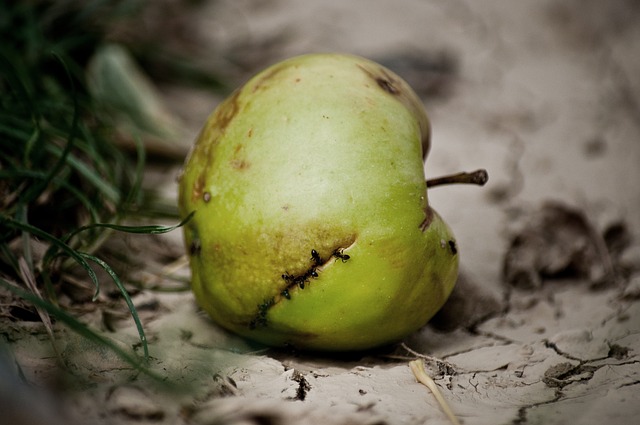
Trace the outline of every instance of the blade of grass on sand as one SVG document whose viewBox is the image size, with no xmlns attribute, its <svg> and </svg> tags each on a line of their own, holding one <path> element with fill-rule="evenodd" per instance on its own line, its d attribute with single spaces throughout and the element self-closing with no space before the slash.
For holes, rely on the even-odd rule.
<svg viewBox="0 0 640 425">
<path fill-rule="evenodd" d="M 33 273 L 26 261 L 22 256 L 18 261 L 19 263 L 20 271 L 24 282 L 28 289 L 37 297 L 42 300 L 42 297 L 37 287 Z M 51 319 L 47 311 L 39 306 L 36 305 L 35 307 L 38 314 L 45 327 L 50 339 L 55 353 L 58 358 L 60 358 L 60 354 L 55 343 L 55 341 Z"/>
<path fill-rule="evenodd" d="M 149 359 L 148 345 L 145 333 L 141 322 L 137 313 L 137 311 L 126 289 L 113 269 L 104 261 L 92 255 L 84 253 L 78 253 L 83 257 L 96 263 L 108 273 L 120 291 L 128 307 L 138 331 L 139 337 L 143 347 L 145 361 Z"/>
<path fill-rule="evenodd" d="M 97 276 L 87 261 L 75 250 L 54 236 L 34 226 L 27 223 L 23 223 L 14 219 L 1 215 L 0 216 L 0 224 L 18 230 L 22 230 L 51 243 L 53 247 L 57 248 L 74 259 L 86 270 L 89 276 L 96 287 L 99 288 L 99 284 Z M 44 265 L 52 259 L 52 257 L 47 258 L 46 253 L 43 262 Z"/>
<path fill-rule="evenodd" d="M 147 368 L 140 358 L 124 350 L 111 340 L 99 334 L 62 309 L 24 290 L 15 284 L 0 277 L 0 286 L 11 292 L 15 295 L 46 311 L 77 334 L 99 345 L 107 347 L 119 357 L 137 370 L 161 382 L 165 380 Z"/>
</svg>

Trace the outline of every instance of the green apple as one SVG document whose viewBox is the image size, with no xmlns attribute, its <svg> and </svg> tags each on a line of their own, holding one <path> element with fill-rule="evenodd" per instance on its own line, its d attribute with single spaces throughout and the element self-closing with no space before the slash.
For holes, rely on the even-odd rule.
<svg viewBox="0 0 640 425">
<path fill-rule="evenodd" d="M 454 236 L 448 226 L 428 204 L 423 162 L 429 148 L 429 122 L 418 97 L 402 79 L 385 67 L 360 57 L 337 54 L 312 54 L 289 59 L 261 71 L 216 108 L 206 123 L 186 161 L 179 183 L 179 205 L 182 216 L 196 212 L 183 231 L 190 260 L 193 292 L 200 306 L 222 327 L 264 344 L 316 350 L 361 350 L 397 341 L 424 325 L 446 301 L 456 281 L 459 255 Z"/>
</svg>

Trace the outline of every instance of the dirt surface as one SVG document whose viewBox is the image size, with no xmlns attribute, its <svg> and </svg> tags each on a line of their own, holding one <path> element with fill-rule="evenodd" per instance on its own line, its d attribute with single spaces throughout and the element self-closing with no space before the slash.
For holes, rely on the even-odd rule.
<svg viewBox="0 0 640 425">
<path fill-rule="evenodd" d="M 56 355 L 42 326 L 36 322 L 2 322 L 2 333 L 13 351 L 0 366 L 0 422 L 25 424 L 74 422 L 92 424 L 449 424 L 432 394 L 413 377 L 407 362 L 421 355 L 456 416 L 463 424 L 633 424 L 640 415 L 640 117 L 640 8 L 634 0 L 594 1 L 407 0 L 400 2 L 370 0 L 309 2 L 244 0 L 215 2 L 201 10 L 195 22 L 214 52 L 237 67 L 237 82 L 270 63 L 299 53 L 342 50 L 375 59 L 402 74 L 423 98 L 433 125 L 433 143 L 425 168 L 428 177 L 483 167 L 490 173 L 488 186 L 437 188 L 429 192 L 430 202 L 456 231 L 463 274 L 453 297 L 432 323 L 396 346 L 356 355 L 334 357 L 260 348 L 217 328 L 196 307 L 190 292 L 137 291 L 133 299 L 141 314 L 150 344 L 151 368 L 168 387 L 134 371 L 111 352 L 59 327 Z M 140 258 L 137 275 L 154 273 L 183 250 L 180 233 L 126 240 L 133 256 Z M 87 309 L 82 318 L 126 349 L 141 352 L 136 329 L 124 310 Z M 166 88 L 168 103 L 194 136 L 217 101 L 200 93 Z M 159 171 L 167 195 L 175 198 L 176 167 Z M 31 386 L 20 385 L 20 374 Z"/>
</svg>

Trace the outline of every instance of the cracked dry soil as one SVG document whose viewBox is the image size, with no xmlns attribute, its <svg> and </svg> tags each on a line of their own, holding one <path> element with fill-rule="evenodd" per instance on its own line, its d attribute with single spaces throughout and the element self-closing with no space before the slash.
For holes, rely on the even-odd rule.
<svg viewBox="0 0 640 425">
<path fill-rule="evenodd" d="M 136 372 L 110 352 L 56 325 L 56 347 L 62 367 L 40 323 L 2 318 L 0 330 L 12 351 L 0 368 L 0 422 L 12 423 L 163 424 L 449 424 L 430 393 L 412 375 L 407 362 L 422 355 L 429 371 L 462 424 L 635 424 L 640 416 L 640 203 L 640 101 L 640 54 L 640 9 L 633 0 L 595 1 L 439 1 L 407 0 L 401 3 L 378 0 L 308 2 L 213 1 L 194 19 L 209 44 L 248 75 L 270 63 L 298 53 L 335 50 L 360 54 L 382 62 L 406 78 L 424 100 L 433 125 L 433 145 L 425 166 L 427 177 L 464 169 L 487 168 L 492 179 L 485 188 L 430 189 L 430 202 L 455 230 L 463 274 L 449 302 L 430 324 L 398 345 L 370 352 L 332 357 L 257 347 L 214 326 L 196 307 L 191 294 L 144 290 L 133 295 L 150 342 L 152 368 L 170 388 Z M 127 238 L 128 249 L 137 254 L 133 277 L 147 276 L 184 251 L 179 233 L 153 238 Z M 82 318 L 126 349 L 140 352 L 136 330 L 122 308 L 97 306 L 83 310 Z M 217 100 L 169 89 L 166 100 L 196 133 Z M 175 198 L 175 170 L 164 173 L 167 193 Z"/>
</svg>

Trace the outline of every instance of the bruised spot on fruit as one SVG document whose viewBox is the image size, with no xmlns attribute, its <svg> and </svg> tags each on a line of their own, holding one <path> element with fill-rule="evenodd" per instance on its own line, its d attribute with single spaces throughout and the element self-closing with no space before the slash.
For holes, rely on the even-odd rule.
<svg viewBox="0 0 640 425">
<path fill-rule="evenodd" d="M 452 255 L 456 255 L 457 253 L 457 248 L 455 240 L 449 240 L 448 243 L 449 247 L 451 251 Z"/>
<path fill-rule="evenodd" d="M 203 195 L 206 178 L 206 177 L 205 173 L 200 173 L 202 174 L 199 174 L 194 183 L 192 193 L 192 201 L 194 202 L 201 198 Z"/>
</svg>

